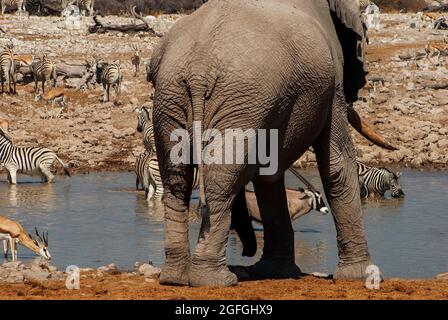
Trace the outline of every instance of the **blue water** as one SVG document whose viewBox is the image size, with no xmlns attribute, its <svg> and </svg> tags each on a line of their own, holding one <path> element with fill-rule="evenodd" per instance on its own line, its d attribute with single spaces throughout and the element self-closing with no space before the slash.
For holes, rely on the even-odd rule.
<svg viewBox="0 0 448 320">
<path fill-rule="evenodd" d="M 34 177 L 20 176 L 18 186 L 9 186 L 4 178 L 0 180 L 0 214 L 18 220 L 30 233 L 36 225 L 40 230 L 49 231 L 49 247 L 53 258 L 52 263 L 62 270 L 69 265 L 84 267 L 97 267 L 114 262 L 122 268 L 132 268 L 135 261 L 149 261 L 162 266 L 164 259 L 163 213 L 145 200 L 142 193 L 134 191 L 135 177 L 133 173 L 97 173 L 86 175 L 76 175 L 71 178 L 58 177 L 53 185 L 43 185 Z M 369 201 L 363 204 L 365 226 L 371 255 L 386 277 L 429 278 L 448 270 L 448 172 L 421 172 L 414 170 L 403 170 L 402 185 L 407 197 L 402 200 Z M 335 229 L 331 215 L 323 216 L 317 213 L 311 213 L 293 223 L 295 231 L 296 262 L 304 272 L 332 273 L 337 263 L 337 253 Z M 257 232 L 259 251 L 255 258 L 241 258 L 241 244 L 232 232 L 228 248 L 228 264 L 248 265 L 256 262 L 262 251 L 262 232 Z M 304 170 L 304 174 L 321 189 L 317 170 Z M 194 221 L 191 225 L 190 241 L 194 247 L 200 225 Z M 19 248 L 19 259 L 26 260 L 33 258 L 33 254 L 25 248 Z M 293 187 L 297 182 L 291 177 L 287 177 L 288 184 Z"/>
</svg>

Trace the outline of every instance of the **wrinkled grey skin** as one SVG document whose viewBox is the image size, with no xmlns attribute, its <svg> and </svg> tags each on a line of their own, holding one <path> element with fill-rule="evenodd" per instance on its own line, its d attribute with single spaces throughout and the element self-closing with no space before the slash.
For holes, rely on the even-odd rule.
<svg viewBox="0 0 448 320">
<path fill-rule="evenodd" d="M 167 191 L 163 199 L 166 206 L 165 223 L 165 240 L 166 262 L 160 277 L 160 284 L 202 286 L 228 286 L 237 284 L 237 276 L 228 270 L 225 257 L 232 209 L 242 208 L 241 201 L 235 201 L 249 181 L 253 182 L 263 222 L 265 244 L 262 257 L 250 270 L 259 277 L 270 278 L 298 278 L 301 273 L 294 256 L 294 234 L 289 217 L 284 182 L 284 171 L 312 145 L 315 150 L 320 173 L 336 226 L 339 259 L 334 278 L 366 278 L 365 269 L 371 262 L 363 225 L 354 147 L 347 123 L 347 104 L 356 100 L 358 90 L 364 83 L 363 65 L 356 62 L 356 34 L 331 18 L 329 3 L 347 25 L 362 29 L 358 0 L 211 0 L 193 14 L 182 19 L 166 34 L 154 52 L 151 60 L 150 77 L 155 89 L 153 117 L 157 151 L 164 186 Z M 205 182 L 204 192 L 210 215 L 208 219 L 203 219 L 200 238 L 191 257 L 188 239 L 188 207 L 193 177 L 193 165 L 174 165 L 169 158 L 170 150 L 178 141 L 169 141 L 172 130 L 186 127 L 192 136 L 192 120 L 203 120 L 203 129 L 214 128 L 223 132 L 227 128 L 279 129 L 279 170 L 272 176 L 259 176 L 259 165 L 210 165 L 199 167 L 200 181 L 202 173 Z M 335 26 L 342 29 L 339 41 Z"/>
</svg>

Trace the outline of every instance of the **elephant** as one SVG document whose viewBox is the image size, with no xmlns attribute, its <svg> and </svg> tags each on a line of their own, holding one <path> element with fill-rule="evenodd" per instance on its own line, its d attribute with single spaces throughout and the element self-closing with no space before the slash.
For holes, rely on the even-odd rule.
<svg viewBox="0 0 448 320">
<path fill-rule="evenodd" d="M 354 146 L 350 132 L 349 124 L 378 145 L 390 149 L 394 147 L 367 127 L 353 107 L 360 89 L 365 85 L 366 69 L 364 59 L 365 31 L 357 0 L 210 0 L 192 14 L 179 20 L 158 43 L 151 57 L 149 78 L 154 88 L 153 112 L 154 132 L 163 185 L 166 191 L 163 198 L 165 206 L 165 262 L 159 281 L 164 285 L 215 286 L 230 286 L 238 284 L 237 276 L 228 269 L 225 255 L 231 221 L 231 212 L 241 211 L 245 201 L 235 201 L 249 181 L 253 183 L 263 222 L 264 246 L 261 259 L 251 267 L 251 272 L 259 278 L 300 278 L 301 270 L 295 263 L 294 248 L 294 235 L 288 212 L 284 173 L 311 145 L 315 152 L 320 175 L 336 226 L 339 261 L 333 276 L 337 279 L 365 279 L 365 268 L 372 264 L 363 224 Z M 245 149 L 243 162 L 205 162 L 203 150 L 213 142 L 204 140 L 200 133 L 211 128 L 221 134 L 234 127 L 244 131 L 255 130 L 258 142 L 255 153 L 261 156 L 263 150 L 277 147 L 277 158 L 268 163 L 260 156 L 254 161 L 249 161 L 249 152 Z M 188 208 L 195 166 L 199 173 L 199 191 L 202 219 L 199 238 L 194 251 L 190 254 L 188 234 Z M 171 138 L 176 129 L 186 131 L 190 144 L 183 161 L 173 161 L 173 151 L 177 150 L 179 141 Z M 238 141 L 233 140 L 216 149 L 223 153 L 233 151 Z M 262 135 L 263 129 L 271 134 Z M 275 168 L 271 173 L 268 164 Z"/>
</svg>

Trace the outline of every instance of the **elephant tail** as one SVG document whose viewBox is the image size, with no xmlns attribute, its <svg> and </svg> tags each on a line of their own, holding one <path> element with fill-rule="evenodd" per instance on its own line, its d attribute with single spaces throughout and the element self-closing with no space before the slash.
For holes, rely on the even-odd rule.
<svg viewBox="0 0 448 320">
<path fill-rule="evenodd" d="M 200 237 L 203 237 L 204 232 L 208 232 L 210 228 L 210 212 L 206 198 L 205 187 L 205 181 L 204 166 L 202 156 L 202 134 L 204 126 L 203 123 L 204 119 L 205 99 L 205 95 L 196 95 L 192 94 L 193 128 L 193 151 L 194 163 L 196 163 L 198 167 L 199 197 L 200 195 L 199 212 L 202 218 L 202 222 L 200 234 Z"/>
</svg>

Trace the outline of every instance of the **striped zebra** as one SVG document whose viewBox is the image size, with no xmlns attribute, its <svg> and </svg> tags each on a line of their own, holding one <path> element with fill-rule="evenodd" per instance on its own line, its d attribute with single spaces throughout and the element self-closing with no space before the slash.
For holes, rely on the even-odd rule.
<svg viewBox="0 0 448 320">
<path fill-rule="evenodd" d="M 1 53 L 0 58 L 0 74 L 2 90 L 2 93 L 4 93 L 4 82 L 5 80 L 8 88 L 8 93 L 11 94 L 11 81 L 13 85 L 12 91 L 15 95 L 16 91 L 16 81 L 15 68 L 16 64 L 15 59 L 15 54 L 13 50 L 13 44 L 8 44 Z"/>
<path fill-rule="evenodd" d="M 117 97 L 120 93 L 121 89 L 121 84 L 123 80 L 123 75 L 121 69 L 120 63 L 114 63 L 110 64 L 106 62 L 96 62 L 96 79 L 97 83 L 101 83 L 104 89 L 104 93 L 103 102 L 108 102 L 109 98 L 110 86 L 114 87 Z"/>
<path fill-rule="evenodd" d="M 93 16 L 93 12 L 94 0 L 77 0 L 77 5 L 81 10 L 81 14 L 85 16 L 87 11 L 89 12 L 89 16 Z"/>
<path fill-rule="evenodd" d="M 145 149 L 148 153 L 156 153 L 155 141 L 152 120 L 150 112 L 146 107 L 142 107 L 141 109 L 137 109 L 136 112 L 138 113 L 137 118 L 138 122 L 137 127 L 137 132 L 143 132 L 143 142 Z"/>
<path fill-rule="evenodd" d="M 1 7 L 2 15 L 4 15 L 4 13 L 7 7 L 13 8 L 17 8 L 20 13 L 23 9 L 23 11 L 26 11 L 26 1 L 24 0 L 1 0 Z"/>
<path fill-rule="evenodd" d="M 37 172 L 41 175 L 43 182 L 51 183 L 54 179 L 54 176 L 51 171 L 52 164 L 56 159 L 63 167 L 66 175 L 70 176 L 69 166 L 62 161 L 52 150 L 46 148 L 36 147 L 27 147 L 15 146 L 8 134 L 7 134 L 0 128 L 0 165 L 8 170 L 8 179 L 11 184 L 16 184 L 18 180 L 16 176 L 17 172 L 31 174 Z"/>
<path fill-rule="evenodd" d="M 39 94 L 38 84 L 38 80 L 42 81 L 42 91 L 45 95 L 45 85 L 46 81 L 53 80 L 53 87 L 56 87 L 57 75 L 57 70 L 56 63 L 49 58 L 46 54 L 38 61 L 36 61 L 31 64 L 31 69 L 33 73 L 35 85 L 35 95 Z"/>
<path fill-rule="evenodd" d="M 390 190 L 393 198 L 398 198 L 404 194 L 401 186 L 399 180 L 400 174 L 394 173 L 388 169 L 383 167 L 379 168 L 374 167 L 370 167 L 358 161 L 357 161 L 359 181 L 360 181 L 361 192 L 361 196 L 365 198 L 371 195 L 376 195 L 384 196 L 386 191 Z"/>
<path fill-rule="evenodd" d="M 150 159 L 148 163 L 149 176 L 150 184 L 151 185 L 147 199 L 162 199 L 163 195 L 163 191 L 164 191 L 157 157 L 156 158 L 155 153 Z M 194 171 L 192 185 L 192 190 L 199 188 L 199 184 L 198 173 L 197 168 L 194 168 Z"/>
<path fill-rule="evenodd" d="M 157 157 L 155 153 L 149 153 L 145 151 L 136 158 L 135 171 L 137 176 L 136 181 L 136 189 L 138 189 L 140 184 L 141 184 L 145 193 L 145 198 L 149 200 L 160 199 L 163 197 L 163 192 L 164 190 L 160 174 Z"/>
<path fill-rule="evenodd" d="M 148 198 L 149 191 L 151 186 L 150 184 L 149 173 L 149 162 L 151 158 L 150 154 L 146 152 L 142 152 L 136 159 L 135 165 L 136 181 L 136 189 L 139 190 L 139 186 L 141 183 L 142 187 L 142 188 L 145 192 L 145 198 Z"/>
</svg>

